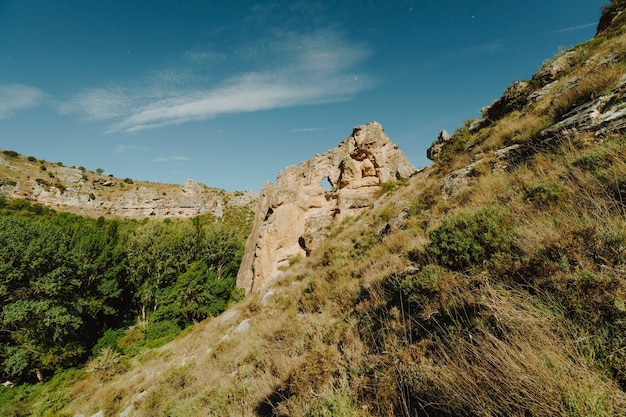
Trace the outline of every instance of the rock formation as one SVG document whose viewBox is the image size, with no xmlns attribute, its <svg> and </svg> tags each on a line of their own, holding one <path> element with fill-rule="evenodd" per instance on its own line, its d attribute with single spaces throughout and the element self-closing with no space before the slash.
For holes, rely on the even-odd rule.
<svg viewBox="0 0 626 417">
<path fill-rule="evenodd" d="M 187 180 L 184 185 L 154 183 L 119 179 L 56 164 L 47 163 L 46 171 L 41 171 L 42 162 L 33 162 L 21 156 L 13 157 L 0 153 L 0 195 L 10 198 L 20 198 L 57 210 L 90 216 L 113 216 L 133 218 L 187 218 L 209 213 L 219 218 L 228 207 L 245 207 L 253 204 L 257 196 L 253 191 L 232 192 L 208 187 L 192 180 Z"/>
<path fill-rule="evenodd" d="M 276 184 L 268 182 L 261 192 L 258 202 L 252 231 L 248 239 L 244 256 L 238 275 L 237 284 L 248 291 L 257 291 L 279 276 L 282 270 L 289 265 L 290 260 L 309 254 L 324 237 L 324 230 L 348 216 L 355 216 L 372 203 L 382 192 L 382 183 L 408 178 L 417 170 L 384 132 L 380 124 L 372 122 L 355 128 L 352 135 L 333 149 L 302 163 L 298 166 L 291 166 L 278 175 Z"/>
</svg>

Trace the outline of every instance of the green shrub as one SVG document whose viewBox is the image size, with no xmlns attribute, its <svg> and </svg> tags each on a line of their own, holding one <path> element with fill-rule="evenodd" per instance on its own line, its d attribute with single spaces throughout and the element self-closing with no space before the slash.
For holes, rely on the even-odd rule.
<svg viewBox="0 0 626 417">
<path fill-rule="evenodd" d="M 32 156 L 28 156 L 27 159 L 30 162 L 36 162 L 37 160 L 36 158 Z"/>
<path fill-rule="evenodd" d="M 3 154 L 9 157 L 13 157 L 14 158 L 19 156 L 19 153 L 15 151 L 9 150 L 5 150 L 4 149 Z"/>
<path fill-rule="evenodd" d="M 427 247 L 427 251 L 439 259 L 440 264 L 453 270 L 461 271 L 473 266 L 479 266 L 488 261 L 497 254 L 509 252 L 511 243 L 511 222 L 509 214 L 505 209 L 494 206 L 486 206 L 475 210 L 464 211 L 444 219 L 441 225 L 430 234 L 431 242 Z"/>
<path fill-rule="evenodd" d="M 605 168 L 609 166 L 607 159 L 607 153 L 606 149 L 600 148 L 596 148 L 589 151 L 580 156 L 571 162 L 572 166 L 576 167 L 585 171 L 594 172 L 601 168 Z"/>
<path fill-rule="evenodd" d="M 560 184 L 550 181 L 544 181 L 530 185 L 526 189 L 526 196 L 536 207 L 544 207 L 556 202 L 565 195 L 565 188 Z"/>
<path fill-rule="evenodd" d="M 407 297 L 409 301 L 413 302 L 419 305 L 425 303 L 435 294 L 439 292 L 440 286 L 446 272 L 446 269 L 438 265 L 429 264 L 422 267 L 418 273 L 404 276 L 400 282 L 400 291 Z"/>
<path fill-rule="evenodd" d="M 169 338 L 170 340 L 177 336 L 181 331 L 181 330 L 175 322 L 169 320 L 159 321 L 160 322 L 151 323 L 148 327 L 146 331 L 146 341 L 148 342 L 163 338 Z"/>
<path fill-rule="evenodd" d="M 106 348 L 112 349 L 116 351 L 120 351 L 120 346 L 119 348 L 118 343 L 125 334 L 126 330 L 124 329 L 107 329 L 96 343 L 92 349 L 92 355 L 97 356 L 100 352 L 100 351 Z"/>
<path fill-rule="evenodd" d="M 39 178 L 38 178 L 34 181 L 38 184 L 44 187 L 50 187 L 51 184 L 47 181 L 43 179 Z"/>
<path fill-rule="evenodd" d="M 86 365 L 86 371 L 92 373 L 98 374 L 101 379 L 107 380 L 111 378 L 115 375 L 124 372 L 128 367 L 128 363 L 120 352 L 116 351 L 109 347 L 106 347 L 99 352 L 101 353 Z"/>
<path fill-rule="evenodd" d="M 126 178 L 122 181 L 125 183 L 129 184 L 133 184 L 133 180 L 130 178 Z"/>
<path fill-rule="evenodd" d="M 390 180 L 391 181 L 388 181 L 381 183 L 381 186 L 384 191 L 385 192 L 389 192 L 393 191 L 398 187 L 398 183 Z"/>
<path fill-rule="evenodd" d="M 47 170 L 47 167 L 45 165 L 41 165 L 40 168 L 40 170 L 45 171 Z"/>
<path fill-rule="evenodd" d="M 63 184 L 61 182 L 57 181 L 55 184 L 55 187 L 62 193 L 64 193 L 67 189 L 67 187 Z"/>
</svg>

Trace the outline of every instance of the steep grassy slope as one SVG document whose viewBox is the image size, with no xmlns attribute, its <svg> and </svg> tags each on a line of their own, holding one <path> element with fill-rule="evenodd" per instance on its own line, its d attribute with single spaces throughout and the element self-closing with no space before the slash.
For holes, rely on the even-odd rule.
<svg viewBox="0 0 626 417">
<path fill-rule="evenodd" d="M 108 415 L 164 416 L 603 416 L 626 416 L 626 140 L 618 125 L 555 125 L 573 116 L 571 111 L 601 99 L 598 114 L 616 104 L 615 115 L 622 109 L 620 84 L 625 71 L 626 44 L 620 3 L 606 10 L 615 18 L 598 37 L 548 61 L 531 81 L 516 85 L 478 121 L 469 121 L 440 146 L 434 165 L 382 196 L 364 215 L 346 220 L 323 246 L 304 259 L 294 261 L 285 278 L 264 294 L 254 294 L 217 318 L 199 323 L 176 341 L 127 360 L 123 371 L 115 364 L 64 374 L 37 388 L 32 415 L 91 415 L 101 410 Z"/>
</svg>

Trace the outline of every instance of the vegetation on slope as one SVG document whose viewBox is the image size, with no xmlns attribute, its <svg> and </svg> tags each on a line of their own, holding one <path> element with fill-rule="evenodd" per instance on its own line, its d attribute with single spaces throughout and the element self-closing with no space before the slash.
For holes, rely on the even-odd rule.
<svg viewBox="0 0 626 417">
<path fill-rule="evenodd" d="M 111 372 L 110 361 L 123 361 L 123 355 L 132 356 L 146 347 L 157 346 L 170 340 L 190 324 L 222 312 L 231 300 L 241 297 L 235 287 L 236 274 L 242 254 L 246 231 L 206 216 L 184 221 L 146 221 L 90 219 L 30 205 L 26 200 L 0 201 L 0 358 L 0 378 L 18 383 L 31 383 L 38 380 L 46 380 L 64 370 L 84 364 L 89 357 L 95 357 L 91 365 L 97 369 L 98 359 L 106 372 Z M 116 369 L 123 370 L 123 363 Z"/>
<path fill-rule="evenodd" d="M 51 382 L 33 387 L 39 401 L 30 410 L 35 416 L 58 413 L 91 415 L 102 409 L 107 416 L 129 411 L 138 416 L 465 416 L 625 416 L 626 404 L 626 140 L 619 130 L 599 137 L 592 131 L 564 135 L 546 145 L 540 132 L 563 118 L 571 109 L 614 89 L 625 71 L 626 41 L 620 17 L 622 2 L 614 2 L 605 9 L 615 16 L 597 38 L 569 51 L 574 63 L 554 80 L 537 77 L 529 81 L 521 95 L 480 123 L 480 128 L 461 127 L 443 147 L 434 165 L 380 198 L 371 209 L 337 227 L 328 241 L 308 258 L 293 261 L 283 280 L 264 294 L 254 294 L 229 309 L 223 316 L 199 323 L 176 341 L 127 360 L 124 373 L 115 373 L 116 355 L 108 352 L 109 364 L 93 363 L 89 370 L 57 375 Z M 467 181 L 449 190 L 442 186 L 454 170 L 468 168 Z M 494 153 L 512 145 L 528 145 L 523 153 L 503 163 Z M 524 95 L 555 81 L 556 85 L 538 101 L 529 102 Z M 618 57 L 598 66 L 608 56 Z"/>
</svg>

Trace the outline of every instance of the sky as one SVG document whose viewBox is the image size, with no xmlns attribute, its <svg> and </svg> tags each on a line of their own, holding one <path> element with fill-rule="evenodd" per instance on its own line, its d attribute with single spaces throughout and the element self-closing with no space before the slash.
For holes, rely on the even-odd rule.
<svg viewBox="0 0 626 417">
<path fill-rule="evenodd" d="M 82 166 L 121 178 L 178 184 L 190 179 L 221 189 L 259 191 L 267 180 L 274 182 L 279 171 L 337 146 L 359 125 L 376 120 L 416 167 L 430 165 L 425 152 L 442 128 L 451 133 L 469 119 L 480 117 L 480 109 L 496 100 L 512 81 L 530 78 L 540 65 L 560 51 L 593 38 L 604 0 L 387 0 L 335 1 L 65 0 L 0 0 L 0 148 L 70 166 Z"/>
</svg>

